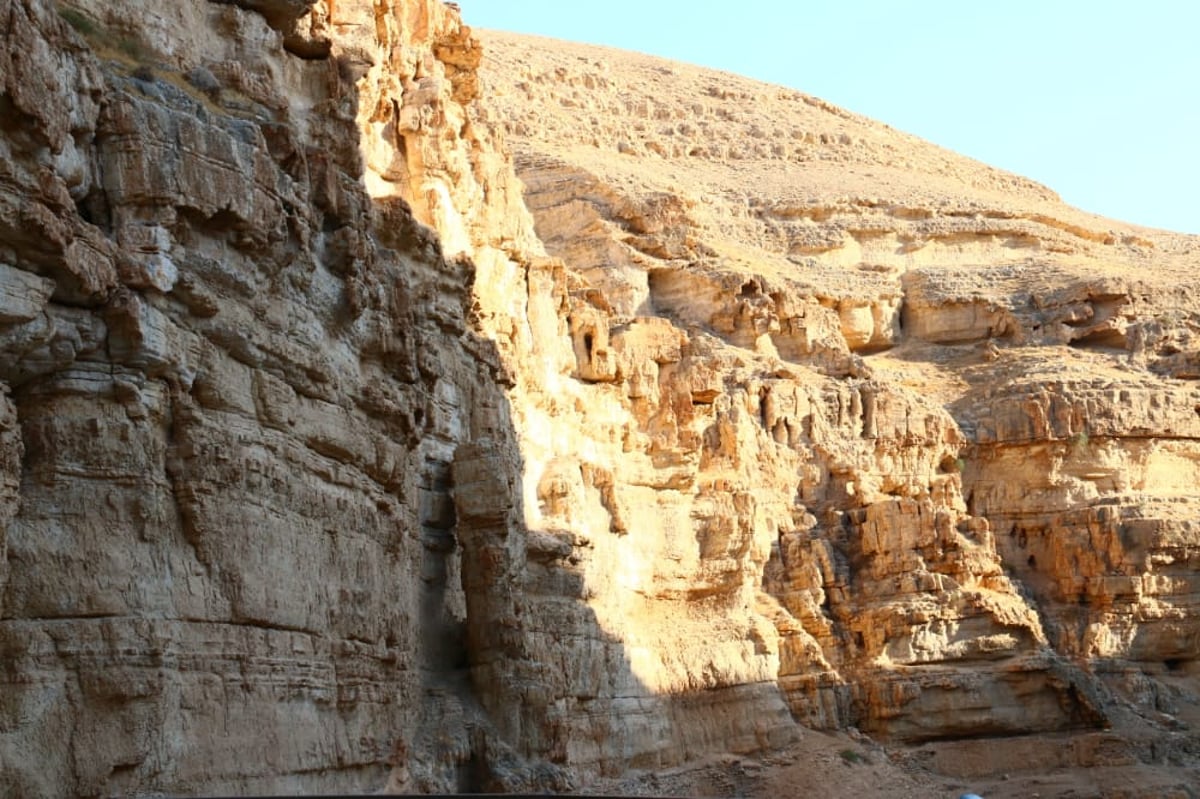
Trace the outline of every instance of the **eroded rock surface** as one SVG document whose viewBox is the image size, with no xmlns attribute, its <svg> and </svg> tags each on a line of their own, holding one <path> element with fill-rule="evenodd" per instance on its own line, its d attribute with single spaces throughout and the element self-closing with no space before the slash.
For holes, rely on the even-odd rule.
<svg viewBox="0 0 1200 799">
<path fill-rule="evenodd" d="M 470 42 L 456 15 L 438 2 L 407 2 L 387 11 L 365 3 L 174 3 L 8 1 L 2 4 L 0 233 L 0 793 L 16 796 L 107 795 L 148 790 L 216 794 L 380 789 L 400 749 L 415 752 L 411 778 L 418 787 L 453 785 L 455 769 L 482 747 L 467 735 L 479 706 L 450 685 L 464 656 L 465 604 L 454 527 L 452 468 L 461 442 L 486 440 L 501 460 L 517 459 L 496 349 L 471 324 L 475 267 L 418 220 L 444 167 L 426 162 L 424 183 L 404 178 L 399 191 L 364 142 L 378 131 L 418 160 L 425 140 L 445 136 L 459 66 L 434 52 Z M 301 20 L 333 32 L 327 58 L 292 55 L 279 28 Z M 466 135 L 438 145 L 469 167 L 479 140 Z"/>
<path fill-rule="evenodd" d="M 797 92 L 613 51 L 489 34 L 481 42 L 438 0 L 147 3 L 142 0 L 0 0 L 0 606 L 0 791 L 18 796 L 365 791 L 555 790 L 721 754 L 777 750 L 811 727 L 860 729 L 901 742 L 1100 728 L 1131 712 L 1153 727 L 1189 694 L 1197 648 L 1194 515 L 1200 454 L 1195 239 L 1128 227 L 1065 207 L 1046 188 L 950 154 Z"/>
<path fill-rule="evenodd" d="M 1156 723 L 1154 675 L 1189 673 L 1199 651 L 1194 571 L 1198 392 L 1193 380 L 1197 251 L 1194 237 L 1135 228 L 1070 209 L 1045 187 L 941 150 L 801 93 L 628 53 L 489 32 L 482 85 L 503 119 L 539 236 L 570 274 L 576 393 L 576 456 L 556 455 L 547 481 L 576 516 L 591 503 L 587 474 L 612 472 L 596 495 L 610 512 L 617 549 L 643 548 L 637 537 L 671 541 L 682 524 L 696 539 L 684 552 L 664 550 L 706 588 L 670 611 L 676 649 L 701 636 L 717 642 L 732 613 L 701 611 L 715 596 L 757 593 L 740 606 L 770 625 L 756 633 L 794 718 L 812 726 L 857 726 L 876 735 L 910 741 L 1102 727 L 1130 706 Z M 621 593 L 607 569 L 588 580 L 595 609 Z M 676 597 L 662 572 L 641 591 L 665 609 Z M 722 682 L 748 679 L 720 670 L 716 653 L 689 660 Z M 622 343 L 645 329 L 671 345 L 637 350 Z M 605 414 L 622 432 L 597 436 L 601 401 L 621 406 Z M 584 562 L 603 551 L 595 539 L 572 551 Z M 563 459 L 578 461 L 583 480 L 571 487 Z M 623 616 L 626 631 L 647 626 L 627 610 Z M 620 453 L 593 442 L 605 437 L 622 441 Z M 629 507 L 655 509 L 630 522 Z M 669 676 L 666 660 L 645 666 Z"/>
</svg>

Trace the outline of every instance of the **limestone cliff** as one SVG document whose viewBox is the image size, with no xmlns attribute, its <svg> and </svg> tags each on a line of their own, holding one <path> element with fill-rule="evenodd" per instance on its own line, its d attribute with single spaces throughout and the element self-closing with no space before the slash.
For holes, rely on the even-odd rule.
<svg viewBox="0 0 1200 799">
<path fill-rule="evenodd" d="M 453 12 L 439 3 L 186 2 L 4 0 L 0 22 L 0 148 L 0 503 L 0 793 L 13 796 L 102 795 L 150 790 L 184 793 L 362 790 L 383 787 L 399 752 L 418 751 L 429 767 L 411 778 L 445 788 L 485 742 L 469 738 L 476 706 L 459 686 L 466 614 L 452 496 L 454 453 L 465 441 L 517 459 L 502 378 L 508 368 L 472 319 L 474 268 L 460 244 L 428 227 L 451 213 L 447 193 L 491 192 L 491 204 L 462 202 L 464 220 L 521 243 L 522 215 L 506 215 L 503 162 L 471 130 L 463 108 L 472 96 L 477 48 Z"/>
<path fill-rule="evenodd" d="M 1194 704 L 1193 666 L 1200 644 L 1195 614 L 1200 392 L 1195 385 L 1197 239 L 1137 228 L 1070 209 L 1043 186 L 955 155 L 795 91 L 618 51 L 487 33 L 482 86 L 506 128 L 540 239 L 566 266 L 572 380 L 523 386 L 516 408 L 526 458 L 530 529 L 568 530 L 557 553 L 584 573 L 582 590 L 604 631 L 623 639 L 642 684 L 669 698 L 761 687 L 760 703 L 778 686 L 794 718 L 809 726 L 857 726 L 893 740 L 914 741 L 1103 727 L 1133 715 L 1156 725 L 1181 694 Z M 761 703 L 751 712 L 760 736 L 772 714 Z M 748 741 L 734 713 L 726 736 Z"/>
<path fill-rule="evenodd" d="M 1197 657 L 1194 517 L 1200 432 L 1194 239 L 1131 228 L 1066 208 L 1045 188 L 960 158 L 796 92 L 626 54 L 489 34 L 482 42 L 439 0 L 0 0 L 0 754 L 0 793 L 25 796 L 368 790 L 560 789 L 593 777 L 785 745 L 806 726 L 852 727 L 906 741 L 1104 726 L 1118 708 L 1150 715 Z"/>
</svg>

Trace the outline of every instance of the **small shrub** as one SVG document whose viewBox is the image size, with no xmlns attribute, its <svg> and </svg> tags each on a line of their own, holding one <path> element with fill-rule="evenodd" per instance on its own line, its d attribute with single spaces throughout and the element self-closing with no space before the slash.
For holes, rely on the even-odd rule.
<svg viewBox="0 0 1200 799">
<path fill-rule="evenodd" d="M 866 758 L 860 753 L 852 749 L 842 749 L 839 754 L 844 761 L 849 764 L 858 764 L 866 762 Z"/>
<path fill-rule="evenodd" d="M 135 62 L 141 63 L 149 60 L 149 53 L 146 47 L 142 42 L 135 38 L 129 37 L 123 37 L 118 40 L 116 44 L 117 50 L 130 59 Z"/>
<path fill-rule="evenodd" d="M 58 7 L 58 14 L 77 32 L 81 35 L 87 37 L 96 35 L 99 29 L 96 23 L 90 18 L 78 10 L 70 7 Z"/>
<path fill-rule="evenodd" d="M 947 453 L 942 459 L 939 464 L 939 470 L 945 474 L 951 474 L 956 473 L 961 474 L 964 470 L 966 464 L 964 458 L 955 456 Z"/>
<path fill-rule="evenodd" d="M 1089 442 L 1089 438 L 1086 432 L 1081 431 L 1073 436 L 1071 439 L 1072 446 L 1076 448 L 1086 448 Z"/>
</svg>

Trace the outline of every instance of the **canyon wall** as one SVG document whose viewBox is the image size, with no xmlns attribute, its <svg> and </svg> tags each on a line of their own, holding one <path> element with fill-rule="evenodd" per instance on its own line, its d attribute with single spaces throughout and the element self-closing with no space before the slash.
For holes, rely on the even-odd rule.
<svg viewBox="0 0 1200 799">
<path fill-rule="evenodd" d="M 367 3 L 52 2 L 8 0 L 0 7 L 3 175 L 0 179 L 0 419 L 3 535 L 0 543 L 0 793 L 13 796 L 98 795 L 154 790 L 181 794 L 364 790 L 382 788 L 407 751 L 434 752 L 422 780 L 452 786 L 474 750 L 471 696 L 460 688 L 466 611 L 451 489 L 457 447 L 482 442 L 514 464 L 518 457 L 502 381 L 505 363 L 473 322 L 474 267 L 455 243 L 432 232 L 434 216 L 451 212 L 438 192 L 471 190 L 456 170 L 489 172 L 462 109 L 473 93 L 474 42 L 441 2 Z M 493 235 L 523 236 L 519 214 Z M 479 182 L 500 202 L 509 188 Z"/>
<path fill-rule="evenodd" d="M 571 542 L 582 564 L 615 547 L 618 563 L 656 563 L 654 580 L 628 586 L 673 620 L 660 648 L 684 652 L 719 685 L 755 679 L 723 669 L 715 650 L 732 618 L 756 619 L 755 640 L 794 719 L 807 726 L 861 728 L 879 737 L 906 742 L 1100 728 L 1131 717 L 1178 730 L 1168 712 L 1182 695 L 1194 702 L 1197 473 L 1200 456 L 1200 391 L 1195 387 L 1197 238 L 1129 226 L 1069 208 L 1046 187 L 945 151 L 797 91 L 620 51 L 488 32 L 481 83 L 508 136 L 538 235 L 569 272 L 577 421 L 566 427 L 588 433 L 537 480 L 541 513 L 563 514 L 577 534 L 583 509 L 604 505 L 614 536 Z M 606 565 L 584 580 L 601 623 L 641 650 L 647 624 L 628 610 L 619 570 Z M 638 669 L 658 691 L 677 696 L 696 681 L 674 676 L 671 660 L 656 655 Z M 607 418 L 623 451 L 597 445 Z M 672 591 L 676 561 L 694 587 Z M 713 642 L 691 653 L 696 632 Z M 642 539 L 669 543 L 650 553 Z M 747 601 L 721 605 L 740 590 Z"/>
<path fill-rule="evenodd" d="M 1190 675 L 1200 644 L 1194 615 L 1198 441 L 1196 239 L 1132 228 L 1070 209 L 1033 182 L 982 166 L 790 90 L 612 51 L 488 33 L 482 42 L 440 0 L 69 0 L 0 0 L 0 774 L 0 792 L 16 795 L 565 789 L 594 777 L 676 765 L 708 754 L 781 748 L 808 727 L 859 727 L 877 736 L 913 741 L 1105 726 L 1115 709 L 1157 713 L 1162 675 Z"/>
</svg>

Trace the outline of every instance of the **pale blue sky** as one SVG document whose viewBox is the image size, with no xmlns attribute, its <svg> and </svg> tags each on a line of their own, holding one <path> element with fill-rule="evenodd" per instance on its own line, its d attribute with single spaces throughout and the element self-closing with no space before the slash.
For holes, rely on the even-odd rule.
<svg viewBox="0 0 1200 799">
<path fill-rule="evenodd" d="M 1028 176 L 1053 188 L 1071 205 L 1130 222 L 1200 234 L 1200 5 L 1192 0 L 1041 0 L 935 0 L 904 2 L 897 0 L 762 0 L 758 2 L 682 0 L 459 0 L 465 21 L 472 25 L 609 45 L 723 69 L 801 90 L 980 160 Z"/>
</svg>

